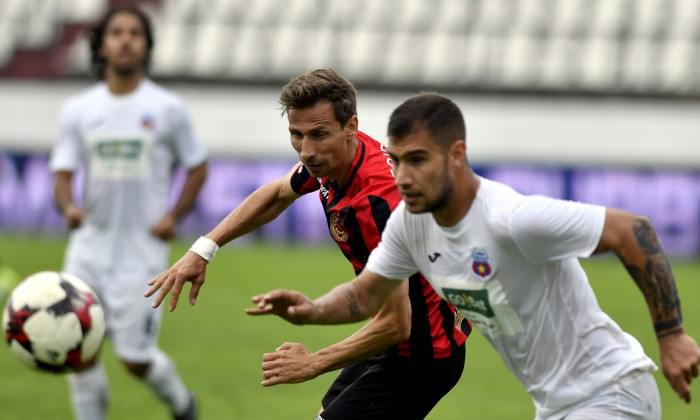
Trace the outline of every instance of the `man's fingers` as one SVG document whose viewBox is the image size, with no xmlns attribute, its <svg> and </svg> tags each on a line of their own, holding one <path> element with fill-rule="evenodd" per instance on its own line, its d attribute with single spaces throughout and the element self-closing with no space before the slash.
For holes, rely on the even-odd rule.
<svg viewBox="0 0 700 420">
<path fill-rule="evenodd" d="M 191 305 L 195 305 L 200 289 L 204 282 L 204 273 L 203 273 L 198 276 L 196 280 L 192 282 L 192 283 L 189 294 L 189 302 Z"/>
<path fill-rule="evenodd" d="M 284 382 L 281 378 L 280 376 L 274 376 L 261 382 L 261 385 L 265 387 L 273 386 Z"/>
<path fill-rule="evenodd" d="M 682 374 L 680 375 L 668 376 L 671 385 L 681 399 L 684 399 L 688 404 L 690 401 L 690 393 L 689 389 L 688 384 L 685 380 L 684 376 Z"/>
<path fill-rule="evenodd" d="M 289 342 L 286 342 L 276 349 L 276 351 L 286 350 L 290 349 L 294 347 L 294 344 Z"/>
<path fill-rule="evenodd" d="M 279 357 L 277 353 L 265 353 L 263 356 L 263 370 L 268 370 L 272 367 L 271 365 L 267 363 L 275 360 Z"/>
<path fill-rule="evenodd" d="M 159 280 L 158 284 L 153 286 L 149 292 L 152 290 L 154 293 L 159 290 L 159 293 L 157 294 L 153 304 L 152 305 L 153 308 L 157 308 L 162 303 L 171 287 L 170 284 L 171 281 L 167 278 Z"/>
<path fill-rule="evenodd" d="M 169 311 L 171 312 L 175 310 L 176 309 L 178 300 L 183 287 L 183 284 L 175 281 L 170 291 L 171 297 L 169 307 Z"/>
<path fill-rule="evenodd" d="M 253 308 L 246 308 L 246 314 L 251 315 L 265 315 L 273 313 L 271 308 L 262 308 L 257 307 Z"/>
<path fill-rule="evenodd" d="M 162 273 L 156 277 L 152 279 L 147 282 L 147 285 L 152 286 L 156 285 L 158 281 L 163 275 Z M 151 290 L 155 289 L 154 288 L 150 288 L 152 289 L 149 289 L 150 294 L 152 294 Z"/>
</svg>

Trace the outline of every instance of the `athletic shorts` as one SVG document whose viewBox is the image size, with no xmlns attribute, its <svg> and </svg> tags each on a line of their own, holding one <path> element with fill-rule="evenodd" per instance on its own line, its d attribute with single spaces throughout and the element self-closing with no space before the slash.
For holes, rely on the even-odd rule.
<svg viewBox="0 0 700 420">
<path fill-rule="evenodd" d="M 162 316 L 162 310 L 151 308 L 155 296 L 146 299 L 142 294 L 149 288 L 145 283 L 159 274 L 159 272 L 149 272 L 141 267 L 117 272 L 103 269 L 84 261 L 68 261 L 64 265 L 64 271 L 77 276 L 87 283 L 97 294 L 102 304 L 105 313 L 106 335 L 119 359 L 135 363 L 145 363 L 150 362 L 157 348 L 157 338 Z"/>
<path fill-rule="evenodd" d="M 661 420 L 661 405 L 658 387 L 652 373 L 645 370 L 634 370 L 613 383 L 603 387 L 595 394 L 589 398 L 577 404 L 573 408 L 569 409 L 564 417 L 557 417 L 566 420 L 586 420 L 590 419 L 603 420 Z M 536 416 L 536 420 L 541 418 Z"/>
<path fill-rule="evenodd" d="M 445 394 L 455 386 L 462 374 L 465 361 L 465 347 L 463 343 L 451 358 L 431 360 L 418 360 L 392 354 L 383 353 L 367 360 L 343 369 L 329 389 L 322 401 L 324 410 L 316 420 L 367 419 L 423 419 Z"/>
</svg>

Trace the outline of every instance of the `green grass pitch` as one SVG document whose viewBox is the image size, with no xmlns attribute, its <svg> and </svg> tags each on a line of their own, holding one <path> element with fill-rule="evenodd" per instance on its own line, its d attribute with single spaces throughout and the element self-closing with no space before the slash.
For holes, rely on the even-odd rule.
<svg viewBox="0 0 700 420">
<path fill-rule="evenodd" d="M 196 306 L 192 307 L 182 299 L 176 312 L 164 314 L 160 345 L 175 361 L 185 381 L 200 397 L 202 419 L 313 419 L 320 405 L 320 399 L 335 375 L 331 372 L 306 383 L 263 388 L 260 384 L 262 354 L 272 351 L 284 341 L 301 342 L 314 351 L 344 338 L 358 328 L 359 324 L 344 326 L 294 326 L 274 317 L 248 317 L 244 312 L 252 295 L 280 287 L 299 289 L 313 298 L 328 290 L 333 284 L 352 278 L 351 267 L 333 245 L 320 247 L 247 245 L 224 247 L 208 269 L 208 276 Z M 534 412 L 530 398 L 479 333 L 475 331 L 468 343 L 466 367 L 460 382 L 438 405 L 428 418 L 442 420 L 476 418 L 488 420 L 533 418 Z M 65 377 L 28 370 L 13 357 L 5 345 L 0 347 L 0 419 L 72 419 Z M 601 305 L 623 328 L 641 341 L 647 353 L 658 363 L 658 350 L 647 310 L 639 291 L 615 258 L 601 257 L 584 262 Z M 118 365 L 110 346 L 105 344 L 102 357 L 108 369 L 112 401 L 109 419 L 169 419 L 168 413 L 143 385 L 131 377 Z M 60 268 L 65 244 L 64 240 L 24 237 L 0 237 L 0 260 L 12 266 L 23 276 L 40 270 Z M 674 269 L 683 305 L 686 331 L 700 340 L 700 264 L 696 261 L 675 261 Z M 694 402 L 688 406 L 676 396 L 661 373 L 657 372 L 665 419 L 700 419 L 700 379 L 691 386 Z M 176 242 L 173 247 L 172 259 L 176 259 L 187 249 L 184 243 Z"/>
</svg>

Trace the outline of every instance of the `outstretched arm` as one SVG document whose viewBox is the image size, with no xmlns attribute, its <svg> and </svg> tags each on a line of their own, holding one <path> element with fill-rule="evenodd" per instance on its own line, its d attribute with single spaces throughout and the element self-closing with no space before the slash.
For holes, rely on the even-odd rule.
<svg viewBox="0 0 700 420">
<path fill-rule="evenodd" d="M 408 282 L 404 281 L 392 294 L 377 314 L 377 316 L 351 336 L 342 341 L 325 348 L 313 354 L 301 344 L 295 343 L 285 343 L 273 353 L 264 354 L 262 366 L 263 370 L 263 386 L 271 386 L 283 383 L 297 383 L 307 381 L 327 372 L 346 367 L 350 365 L 369 358 L 408 338 L 411 330 L 411 309 L 408 293 Z"/>
<path fill-rule="evenodd" d="M 250 315 L 264 315 L 273 314 L 279 316 L 291 323 L 299 325 L 308 324 L 340 324 L 357 322 L 368 318 L 379 310 L 393 292 L 401 283 L 395 280 L 391 280 L 365 269 L 352 281 L 337 286 L 329 292 L 313 301 L 299 292 L 280 289 L 263 294 L 254 296 L 251 300 L 258 305 L 253 308 L 246 309 L 246 313 Z"/>
<path fill-rule="evenodd" d="M 603 233 L 596 252 L 612 251 L 616 253 L 644 295 L 651 315 L 660 349 L 660 355 L 663 372 L 677 394 L 687 402 L 691 399 L 689 387 L 693 377 L 698 377 L 698 365 L 700 361 L 700 350 L 694 340 L 683 331 L 681 305 L 672 271 L 668 260 L 649 219 L 618 210 L 608 209 Z"/>
<path fill-rule="evenodd" d="M 217 249 L 234 239 L 252 231 L 273 220 L 294 202 L 299 196 L 291 189 L 290 178 L 294 170 L 293 168 L 286 176 L 262 186 L 248 197 L 234 210 L 228 215 L 210 232 L 205 236 L 210 244 Z M 192 251 L 188 252 L 170 268 L 148 282 L 151 287 L 144 295 L 148 297 L 159 291 L 152 306 L 158 307 L 170 291 L 171 295 L 169 310 L 174 311 L 185 282 L 192 282 L 189 294 L 189 303 L 194 305 L 200 289 L 205 280 L 206 268 L 209 261 Z"/>
</svg>

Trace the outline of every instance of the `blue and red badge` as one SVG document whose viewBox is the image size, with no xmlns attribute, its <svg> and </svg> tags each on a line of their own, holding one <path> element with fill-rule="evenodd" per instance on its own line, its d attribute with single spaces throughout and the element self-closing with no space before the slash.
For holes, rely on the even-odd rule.
<svg viewBox="0 0 700 420">
<path fill-rule="evenodd" d="M 473 262 L 472 267 L 475 273 L 483 278 L 491 274 L 492 270 L 490 265 L 488 261 L 488 255 L 485 251 L 481 250 L 474 250 L 472 253 Z"/>
<path fill-rule="evenodd" d="M 155 128 L 155 119 L 149 114 L 144 114 L 141 118 L 141 126 L 144 130 L 151 131 Z"/>
</svg>

